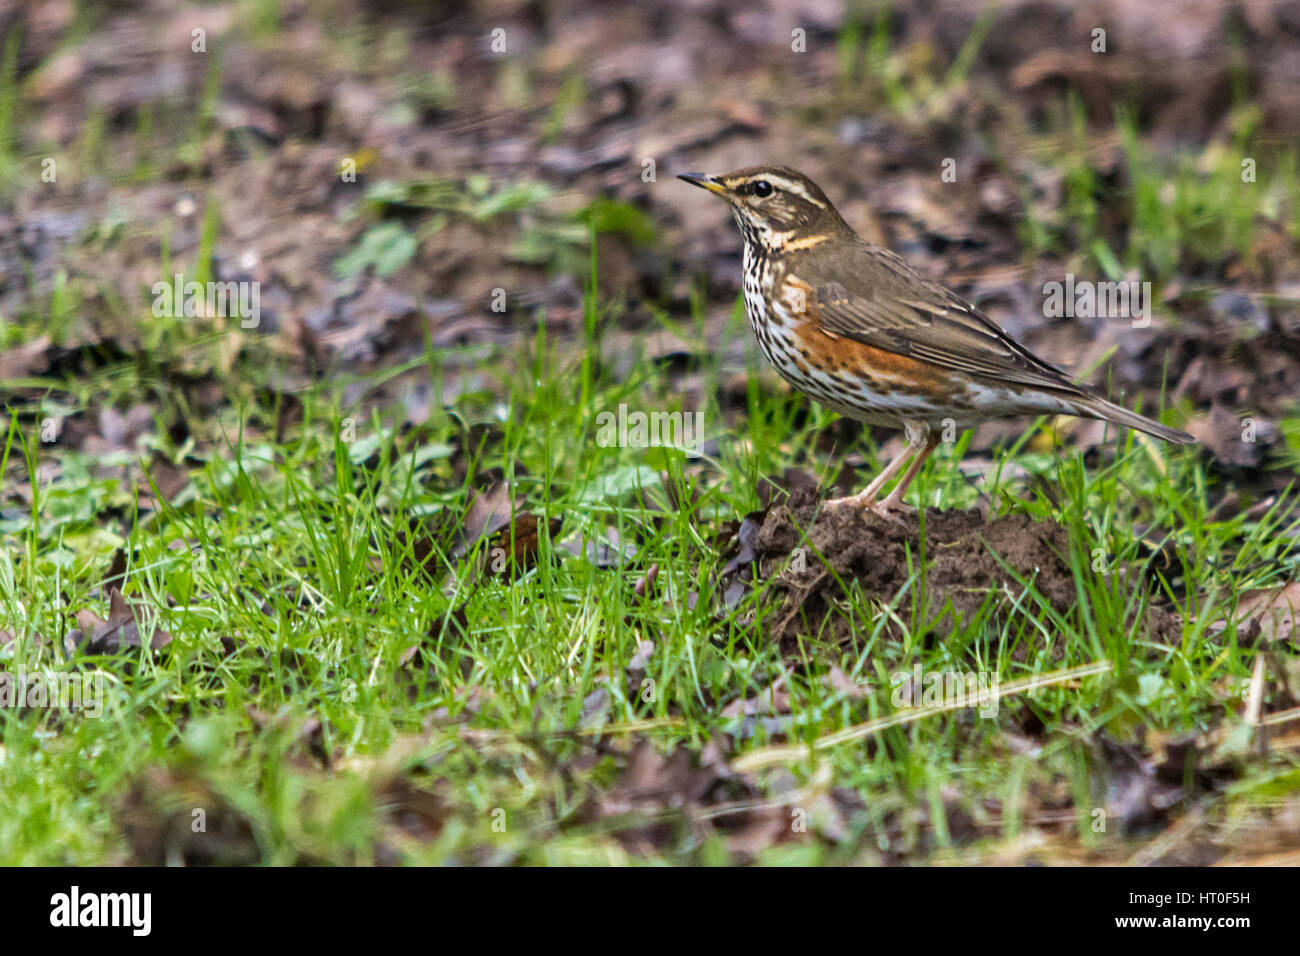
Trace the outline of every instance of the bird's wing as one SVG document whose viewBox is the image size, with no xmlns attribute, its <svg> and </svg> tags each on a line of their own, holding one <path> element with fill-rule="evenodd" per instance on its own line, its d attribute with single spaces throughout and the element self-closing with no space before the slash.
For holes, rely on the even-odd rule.
<svg viewBox="0 0 1300 956">
<path fill-rule="evenodd" d="M 860 241 L 843 254 L 827 258 L 809 256 L 793 270 L 794 276 L 810 289 L 808 312 L 828 334 L 850 338 L 887 351 L 994 382 L 1026 385 L 1075 395 L 1090 394 L 1063 371 L 1039 359 L 1015 341 L 982 312 L 936 282 L 924 276 L 892 252 Z"/>
</svg>

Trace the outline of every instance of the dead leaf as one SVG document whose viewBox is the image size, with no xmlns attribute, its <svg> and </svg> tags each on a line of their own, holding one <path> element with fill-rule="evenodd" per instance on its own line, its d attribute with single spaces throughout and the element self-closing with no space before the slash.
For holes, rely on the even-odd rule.
<svg viewBox="0 0 1300 956">
<path fill-rule="evenodd" d="M 1258 634 L 1267 642 L 1288 640 L 1295 644 L 1297 619 L 1300 615 L 1300 582 L 1292 582 L 1279 588 L 1251 590 L 1241 593 L 1238 598 L 1237 617 L 1239 623 L 1248 619 L 1258 627 Z"/>
<path fill-rule="evenodd" d="M 143 646 L 142 623 L 147 628 L 147 621 L 142 621 L 138 606 L 129 605 L 118 588 L 114 587 L 109 591 L 110 609 L 108 620 L 99 620 L 96 615 L 84 611 L 78 614 L 78 623 L 97 621 L 86 634 L 85 629 L 70 631 L 64 642 L 70 653 L 80 653 L 90 655 L 103 655 L 120 653 L 124 649 L 137 649 Z M 170 634 L 160 628 L 154 628 L 149 644 L 150 650 L 157 651 L 168 645 L 172 639 Z"/>
<path fill-rule="evenodd" d="M 530 512 L 523 512 L 516 515 L 512 525 L 497 532 L 489 542 L 486 552 L 486 566 L 489 573 L 514 577 L 524 574 L 534 566 L 540 549 L 542 518 Z M 557 535 L 562 525 L 561 518 L 551 518 L 546 521 L 550 537 Z"/>
<path fill-rule="evenodd" d="M 1271 421 L 1262 420 L 1259 416 L 1236 416 L 1216 401 L 1208 414 L 1199 416 L 1188 423 L 1186 430 L 1209 449 L 1220 462 L 1245 468 L 1254 468 L 1259 466 L 1276 428 Z"/>
<path fill-rule="evenodd" d="M 513 511 L 522 505 L 524 498 L 512 496 L 505 482 L 496 481 L 485 491 L 474 495 L 462 520 L 459 542 L 452 550 L 452 558 L 460 558 L 469 552 L 478 540 L 499 530 L 509 523 Z"/>
<path fill-rule="evenodd" d="M 52 343 L 48 335 L 39 337 L 23 345 L 0 352 L 0 380 L 19 379 L 38 375 L 48 370 L 49 366 L 47 350 Z"/>
</svg>

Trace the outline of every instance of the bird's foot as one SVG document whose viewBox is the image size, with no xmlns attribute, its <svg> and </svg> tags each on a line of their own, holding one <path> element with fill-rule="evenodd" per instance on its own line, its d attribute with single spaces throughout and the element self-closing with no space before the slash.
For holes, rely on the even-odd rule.
<svg viewBox="0 0 1300 956">
<path fill-rule="evenodd" d="M 916 514 L 917 509 L 890 495 L 879 501 L 874 500 L 875 494 L 860 493 L 856 495 L 826 500 L 825 506 L 830 509 L 848 506 L 863 511 L 869 511 L 877 516 L 898 524 L 904 524 L 901 516 L 910 516 Z"/>
<path fill-rule="evenodd" d="M 852 507 L 860 510 L 874 508 L 875 504 L 876 493 L 861 492 L 857 494 L 826 500 L 824 504 L 826 508 L 833 509 L 844 507 Z"/>
<path fill-rule="evenodd" d="M 877 516 L 896 524 L 904 525 L 903 516 L 914 516 L 917 512 L 916 508 L 891 495 L 880 501 L 867 506 L 865 510 L 869 510 Z"/>
</svg>

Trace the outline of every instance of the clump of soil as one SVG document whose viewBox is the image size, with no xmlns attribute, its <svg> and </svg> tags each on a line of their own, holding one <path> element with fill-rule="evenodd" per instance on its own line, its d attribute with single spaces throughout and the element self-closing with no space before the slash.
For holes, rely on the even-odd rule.
<svg viewBox="0 0 1300 956">
<path fill-rule="evenodd" d="M 1021 612 L 1041 619 L 1045 613 L 1036 597 L 1024 595 L 1027 581 L 1049 606 L 1068 617 L 1079 597 L 1069 562 L 1070 544 L 1067 530 L 1056 522 L 1036 521 L 1020 513 L 987 520 L 979 511 L 927 510 L 924 515 L 924 561 L 920 514 L 901 514 L 887 518 L 851 507 L 826 508 L 813 494 L 799 491 L 785 503 L 751 517 L 758 525 L 742 536 L 756 561 L 751 570 L 758 580 L 772 579 L 769 593 L 775 602 L 761 624 L 769 639 L 779 641 L 784 654 L 794 654 L 800 645 L 853 646 L 864 633 L 862 614 L 851 616 L 841 609 L 846 587 L 855 589 L 882 608 L 895 604 L 898 617 L 915 629 L 927 625 L 932 635 L 941 638 L 976 616 L 991 599 L 991 620 L 1004 621 L 1010 607 L 1020 598 Z M 1177 618 L 1162 608 L 1148 608 L 1144 622 L 1152 640 L 1164 642 L 1178 635 Z M 895 640 L 903 636 L 898 620 L 889 620 L 884 632 Z M 1016 659 L 1023 659 L 1034 649 L 1022 641 L 1012 650 Z M 1062 641 L 1053 640 L 1052 656 L 1061 655 Z"/>
</svg>

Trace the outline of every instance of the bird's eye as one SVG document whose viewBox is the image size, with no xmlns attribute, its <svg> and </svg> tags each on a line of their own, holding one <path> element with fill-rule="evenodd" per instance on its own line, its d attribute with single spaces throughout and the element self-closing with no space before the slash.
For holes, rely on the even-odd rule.
<svg viewBox="0 0 1300 956">
<path fill-rule="evenodd" d="M 752 189 L 753 194 L 759 198 L 765 198 L 769 196 L 773 193 L 773 187 L 767 180 L 759 180 L 753 184 Z"/>
</svg>

